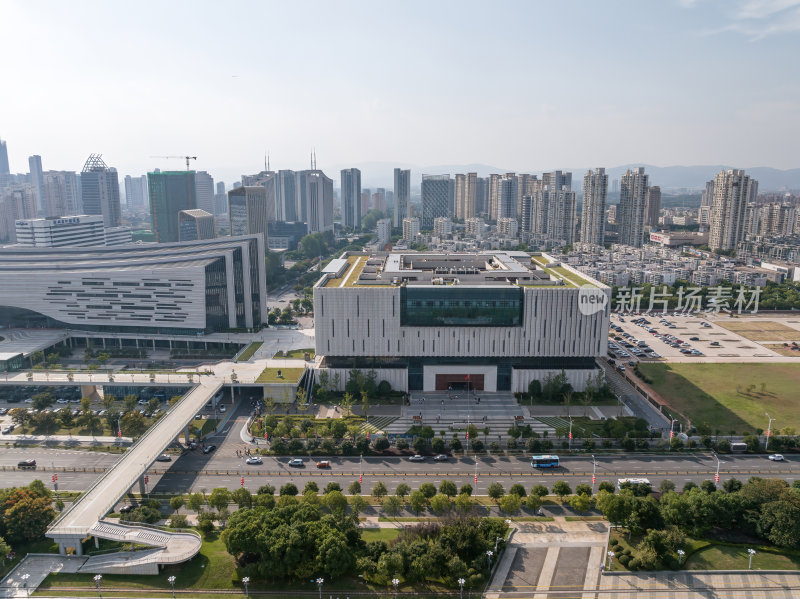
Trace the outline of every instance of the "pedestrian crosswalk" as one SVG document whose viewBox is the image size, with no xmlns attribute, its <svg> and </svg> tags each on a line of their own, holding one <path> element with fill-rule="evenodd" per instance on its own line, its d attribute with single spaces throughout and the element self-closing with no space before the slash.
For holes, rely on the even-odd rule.
<svg viewBox="0 0 800 599">
<path fill-rule="evenodd" d="M 370 418 L 368 422 L 361 425 L 360 430 L 361 434 L 386 434 L 384 429 L 390 425 L 398 419 L 396 416 L 382 416 L 380 417 L 376 417 Z"/>
<path fill-rule="evenodd" d="M 412 394 L 409 405 L 403 406 L 401 417 L 384 428 L 386 434 L 406 434 L 414 425 L 431 426 L 437 431 L 444 431 L 448 434 L 460 433 L 466 430 L 470 425 L 474 425 L 482 435 L 491 440 L 497 439 L 504 440 L 508 438 L 508 430 L 517 425 L 530 425 L 532 430 L 540 434 L 544 432 L 553 433 L 553 427 L 535 419 L 527 418 L 522 408 L 511 393 L 470 392 L 432 392 Z M 484 433 L 487 428 L 488 434 Z"/>
</svg>

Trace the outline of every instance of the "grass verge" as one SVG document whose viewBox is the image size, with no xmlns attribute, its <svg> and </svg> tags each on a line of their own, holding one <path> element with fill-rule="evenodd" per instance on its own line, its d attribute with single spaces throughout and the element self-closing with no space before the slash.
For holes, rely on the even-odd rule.
<svg viewBox="0 0 800 599">
<path fill-rule="evenodd" d="M 745 546 L 723 545 L 712 545 L 695 552 L 690 556 L 685 565 L 685 569 L 690 570 L 744 570 L 748 568 L 749 555 Z M 800 556 L 785 554 L 775 551 L 768 551 L 760 550 L 753 556 L 752 569 L 757 570 L 800 570 Z"/>
<path fill-rule="evenodd" d="M 304 368 L 265 368 L 256 380 L 256 383 L 287 383 L 294 384 L 298 382 L 304 371 Z M 281 376 L 278 376 L 279 371 Z"/>
<path fill-rule="evenodd" d="M 401 531 L 399 528 L 377 528 L 373 529 L 361 529 L 361 538 L 366 542 L 382 541 L 389 542 L 397 538 Z"/>
<path fill-rule="evenodd" d="M 653 382 L 649 385 L 675 410 L 682 414 L 696 425 L 706 423 L 724 433 L 735 431 L 740 434 L 765 427 L 765 411 L 775 418 L 782 428 L 787 427 L 800 428 L 800 412 L 797 408 L 797 389 L 800 385 L 800 364 L 786 363 L 675 363 L 665 364 L 643 363 L 638 367 Z"/>
<path fill-rule="evenodd" d="M 249 360 L 254 354 L 263 344 L 263 342 L 253 342 L 240 354 L 236 361 L 237 362 L 245 362 Z"/>
<path fill-rule="evenodd" d="M 312 360 L 315 356 L 315 352 L 313 348 L 305 348 L 301 349 L 296 349 L 285 352 L 283 350 L 279 350 L 273 357 L 275 359 L 305 359 L 305 355 L 307 352 Z"/>
</svg>

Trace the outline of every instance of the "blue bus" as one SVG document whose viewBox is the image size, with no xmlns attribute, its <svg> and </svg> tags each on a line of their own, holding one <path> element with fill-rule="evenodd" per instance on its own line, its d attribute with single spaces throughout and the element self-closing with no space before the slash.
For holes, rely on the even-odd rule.
<svg viewBox="0 0 800 599">
<path fill-rule="evenodd" d="M 559 457 L 554 455 L 535 455 L 531 457 L 531 466 L 534 468 L 556 468 L 560 466 L 559 461 Z"/>
</svg>

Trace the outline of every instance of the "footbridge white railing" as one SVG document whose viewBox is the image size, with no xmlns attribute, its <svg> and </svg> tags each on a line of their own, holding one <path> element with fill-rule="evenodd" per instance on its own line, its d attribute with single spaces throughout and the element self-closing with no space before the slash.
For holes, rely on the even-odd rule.
<svg viewBox="0 0 800 599">
<path fill-rule="evenodd" d="M 161 418 L 143 434 L 135 444 L 127 450 L 117 464 L 98 477 L 85 493 L 79 498 L 50 525 L 46 535 L 56 541 L 76 543 L 76 538 L 88 536 L 92 527 L 109 512 L 114 505 L 147 470 L 168 445 L 181 433 L 207 401 L 222 387 L 222 381 L 208 380 L 194 387 Z"/>
</svg>

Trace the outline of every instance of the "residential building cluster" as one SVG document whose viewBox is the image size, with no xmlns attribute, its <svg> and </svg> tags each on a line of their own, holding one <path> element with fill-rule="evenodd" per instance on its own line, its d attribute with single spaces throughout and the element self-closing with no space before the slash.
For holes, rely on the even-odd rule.
<svg viewBox="0 0 800 599">
<path fill-rule="evenodd" d="M 263 232 L 268 239 L 269 223 L 302 223 L 307 233 L 334 231 L 334 205 L 333 180 L 325 175 L 312 161 L 312 169 L 299 171 L 285 170 L 266 170 L 254 175 L 242 176 L 241 187 L 229 192 L 229 201 L 236 204 L 236 210 L 230 210 L 231 228 L 242 227 L 246 221 L 250 233 Z M 343 214 L 349 222 L 358 223 L 363 215 L 360 206 L 360 174 L 357 169 L 348 169 L 347 174 L 342 175 L 343 190 L 351 202 Z M 235 199 L 248 196 L 248 201 Z M 276 247 L 268 244 L 269 249 L 283 249 Z"/>
<path fill-rule="evenodd" d="M 563 261 L 581 272 L 610 286 L 625 287 L 645 284 L 660 285 L 673 285 L 677 281 L 685 281 L 698 286 L 714 286 L 722 284 L 733 284 L 751 286 L 764 286 L 768 281 L 779 282 L 794 277 L 794 268 L 786 263 L 783 269 L 765 265 L 757 261 L 745 261 L 717 255 L 688 246 L 672 247 L 657 245 L 646 245 L 638 248 L 614 243 L 610 249 L 597 252 L 572 251 L 563 257 Z M 797 274 L 800 279 L 800 267 Z"/>
</svg>

